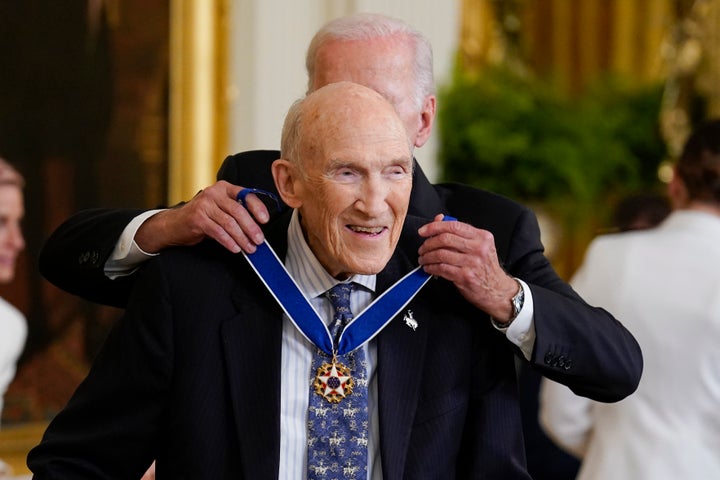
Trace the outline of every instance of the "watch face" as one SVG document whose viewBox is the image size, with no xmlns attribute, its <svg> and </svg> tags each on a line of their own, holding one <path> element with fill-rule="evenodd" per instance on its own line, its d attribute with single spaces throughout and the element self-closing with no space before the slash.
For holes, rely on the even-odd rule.
<svg viewBox="0 0 720 480">
<path fill-rule="evenodd" d="M 520 289 L 516 295 L 512 299 L 513 306 L 514 312 L 514 316 L 517 316 L 522 308 L 524 303 L 524 289 L 520 283 Z"/>
</svg>

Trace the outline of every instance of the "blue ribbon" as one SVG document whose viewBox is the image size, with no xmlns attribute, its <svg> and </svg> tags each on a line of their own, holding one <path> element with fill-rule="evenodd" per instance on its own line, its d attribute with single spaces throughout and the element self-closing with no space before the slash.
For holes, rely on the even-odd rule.
<svg viewBox="0 0 720 480">
<path fill-rule="evenodd" d="M 414 269 L 381 295 L 347 325 L 339 338 L 337 351 L 334 352 L 333 340 L 327 327 L 286 269 L 270 245 L 265 241 L 259 245 L 254 253 L 250 254 L 243 253 L 268 290 L 301 333 L 312 343 L 329 355 L 335 353 L 342 355 L 351 352 L 376 336 L 412 299 L 431 277 L 420 267 Z M 279 211 L 280 207 L 278 198 L 273 193 L 253 188 L 245 188 L 238 193 L 237 200 L 245 207 L 245 197 L 251 193 L 267 196 L 276 202 Z M 454 221 L 457 219 L 445 214 L 442 221 Z"/>
<path fill-rule="evenodd" d="M 342 355 L 353 351 L 378 334 L 410 301 L 431 277 L 419 266 L 397 282 L 351 321 L 343 331 L 338 342 L 337 351 L 334 351 L 332 338 L 327 327 L 268 243 L 264 241 L 253 254 L 244 254 L 259 277 L 281 307 L 301 333 L 310 341 L 330 356 L 334 353 Z"/>
</svg>

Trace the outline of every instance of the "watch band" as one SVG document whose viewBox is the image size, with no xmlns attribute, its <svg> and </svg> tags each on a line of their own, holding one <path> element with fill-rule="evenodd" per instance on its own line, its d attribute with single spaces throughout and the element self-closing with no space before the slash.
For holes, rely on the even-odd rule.
<svg viewBox="0 0 720 480">
<path fill-rule="evenodd" d="M 504 331 L 508 328 L 517 317 L 522 309 L 524 303 L 524 299 L 525 295 L 524 288 L 521 282 L 516 278 L 514 278 L 518 286 L 518 290 L 515 295 L 511 299 L 511 304 L 513 311 L 509 321 L 502 323 L 491 317 L 490 318 L 494 326 L 499 329 Z"/>
</svg>

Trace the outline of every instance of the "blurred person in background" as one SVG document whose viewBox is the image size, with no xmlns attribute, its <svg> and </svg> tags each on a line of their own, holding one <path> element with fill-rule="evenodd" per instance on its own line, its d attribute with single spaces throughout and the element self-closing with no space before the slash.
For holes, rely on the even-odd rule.
<svg viewBox="0 0 720 480">
<path fill-rule="evenodd" d="M 671 206 L 667 197 L 657 193 L 637 193 L 628 195 L 620 200 L 613 213 L 613 225 L 616 230 L 620 232 L 639 230 L 656 226 L 664 220 L 671 211 Z"/>
<path fill-rule="evenodd" d="M 534 480 L 572 480 L 576 478 L 580 465 L 579 459 L 561 448 L 545 434 L 538 421 L 539 392 L 542 376 L 525 364 L 519 362 L 519 382 L 521 397 L 521 408 L 523 416 L 523 426 L 528 470 Z M 603 233 L 626 232 L 654 227 L 661 223 L 671 211 L 670 203 L 666 195 L 654 192 L 637 192 L 622 197 L 613 210 L 611 227 Z"/>
<path fill-rule="evenodd" d="M 0 284 L 9 284 L 15 277 L 16 263 L 19 253 L 23 250 L 25 243 L 21 229 L 21 221 L 24 215 L 24 203 L 23 194 L 24 180 L 21 174 L 0 156 Z M 2 412 L 5 392 L 15 375 L 17 362 L 24 348 L 27 335 L 27 324 L 24 315 L 14 306 L 0 296 L 0 412 Z M 11 473 L 11 468 L 0 459 L 0 478 L 7 478 Z"/>
<path fill-rule="evenodd" d="M 623 321 L 640 343 L 646 366 L 638 389 L 632 396 L 613 404 L 601 404 L 575 395 L 564 386 L 543 379 L 540 394 L 540 423 L 558 444 L 581 459 L 579 479 L 655 480 L 687 478 L 697 479 L 720 478 L 720 416 L 717 409 L 720 404 L 720 239 L 720 118 L 701 124 L 689 138 L 677 163 L 668 190 L 672 212 L 657 228 L 599 236 L 590 246 L 583 264 L 571 281 L 574 288 L 590 303 L 607 309 Z"/>
<path fill-rule="evenodd" d="M 21 222 L 24 215 L 24 207 L 23 192 L 24 180 L 20 173 L 5 160 L 0 157 L 0 284 L 10 283 L 15 278 L 16 263 L 19 253 L 23 250 L 25 243 L 21 229 Z M 3 398 L 8 386 L 14 377 L 16 369 L 16 363 L 24 348 L 27 332 L 27 324 L 24 316 L 19 310 L 4 299 L 0 297 L 0 412 L 4 406 Z"/>
</svg>

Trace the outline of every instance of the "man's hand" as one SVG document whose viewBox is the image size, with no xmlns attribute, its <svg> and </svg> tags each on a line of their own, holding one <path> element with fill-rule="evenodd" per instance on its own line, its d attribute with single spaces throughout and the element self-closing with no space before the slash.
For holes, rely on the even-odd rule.
<svg viewBox="0 0 720 480">
<path fill-rule="evenodd" d="M 419 262 L 427 273 L 453 282 L 465 299 L 494 318 L 499 323 L 507 322 L 513 315 L 511 300 L 518 288 L 516 281 L 503 270 L 498 259 L 493 236 L 489 231 L 478 229 L 468 224 L 457 221 L 442 222 L 443 215 L 437 215 L 433 221 L 420 228 L 418 233 L 426 239 L 419 250 Z"/>
<path fill-rule="evenodd" d="M 219 181 L 213 185 L 202 190 L 186 203 L 180 206 L 163 211 L 151 217 L 142 224 L 135 236 L 135 241 L 142 250 L 148 253 L 156 253 L 169 246 L 187 246 L 197 244 L 208 236 L 236 254 L 242 250 L 248 253 L 253 253 L 258 245 L 264 240 L 264 236 L 256 221 L 265 224 L 269 219 L 269 213 L 264 203 L 253 194 L 246 197 L 247 210 L 236 200 L 237 194 L 243 187 L 236 186 L 224 181 Z"/>
</svg>

